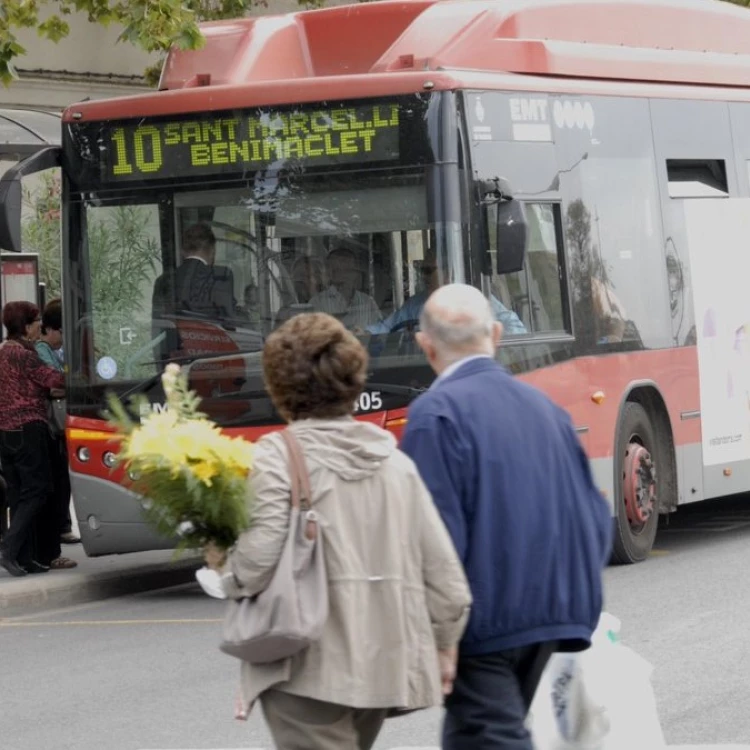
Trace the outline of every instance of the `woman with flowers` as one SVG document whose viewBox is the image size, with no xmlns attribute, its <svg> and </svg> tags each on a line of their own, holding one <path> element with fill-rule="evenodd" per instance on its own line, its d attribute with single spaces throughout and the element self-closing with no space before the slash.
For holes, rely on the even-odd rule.
<svg viewBox="0 0 750 750">
<path fill-rule="evenodd" d="M 411 460 L 399 451 L 392 435 L 373 424 L 352 419 L 353 405 L 366 383 L 367 354 L 356 338 L 331 316 L 317 313 L 296 316 L 269 336 L 263 354 L 264 377 L 271 399 L 301 445 L 310 476 L 313 506 L 321 520 L 329 593 L 329 614 L 321 639 L 289 659 L 262 665 L 242 664 L 242 689 L 245 708 L 259 699 L 275 743 L 279 748 L 371 748 L 388 713 L 440 705 L 443 693 L 450 691 L 455 667 L 455 648 L 466 622 L 471 599 L 462 567 L 432 500 Z M 291 483 L 285 444 L 278 432 L 263 437 L 255 446 L 248 496 L 252 498 L 252 525 L 242 534 L 225 561 L 212 545 L 206 562 L 221 570 L 226 594 L 236 598 L 252 596 L 266 589 L 280 558 L 289 527 Z"/>
</svg>

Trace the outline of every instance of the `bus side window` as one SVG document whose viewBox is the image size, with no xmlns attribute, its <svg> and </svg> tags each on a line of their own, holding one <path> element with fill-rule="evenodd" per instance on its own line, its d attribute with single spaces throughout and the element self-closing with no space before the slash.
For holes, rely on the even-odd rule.
<svg viewBox="0 0 750 750">
<path fill-rule="evenodd" d="M 505 336 L 551 333 L 565 333 L 570 331 L 569 317 L 565 308 L 563 284 L 566 277 L 564 272 L 560 206 L 556 203 L 525 203 L 524 207 L 528 224 L 527 250 L 523 269 L 518 272 L 500 275 L 493 271 L 491 286 L 493 307 L 497 311 L 505 308 L 515 315 L 498 316 L 504 324 Z M 493 270 L 497 267 L 493 257 Z"/>
</svg>

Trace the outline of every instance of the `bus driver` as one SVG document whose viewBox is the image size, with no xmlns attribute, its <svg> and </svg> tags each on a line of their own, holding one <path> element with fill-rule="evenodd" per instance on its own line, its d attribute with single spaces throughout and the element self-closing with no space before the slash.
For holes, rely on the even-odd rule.
<svg viewBox="0 0 750 750">
<path fill-rule="evenodd" d="M 327 313 L 337 318 L 349 329 L 363 331 L 369 326 L 380 322 L 382 317 L 375 301 L 367 294 L 360 290 L 362 277 L 355 255 L 349 248 L 340 247 L 331 251 L 327 258 L 329 278 L 331 282 L 327 288 L 312 297 L 309 303 L 315 311 Z"/>
<path fill-rule="evenodd" d="M 421 267 L 424 281 L 424 286 L 423 290 L 411 296 L 402 307 L 395 311 L 385 319 L 367 327 L 367 332 L 373 334 L 386 334 L 406 328 L 418 328 L 421 311 L 428 297 L 442 285 L 440 270 L 436 260 L 434 251 L 428 250 L 424 262 Z M 495 296 L 491 294 L 490 302 L 495 320 L 502 323 L 505 335 L 521 335 L 527 333 L 526 328 L 516 313 L 503 305 Z M 447 272 L 442 272 L 443 279 L 447 279 Z"/>
</svg>

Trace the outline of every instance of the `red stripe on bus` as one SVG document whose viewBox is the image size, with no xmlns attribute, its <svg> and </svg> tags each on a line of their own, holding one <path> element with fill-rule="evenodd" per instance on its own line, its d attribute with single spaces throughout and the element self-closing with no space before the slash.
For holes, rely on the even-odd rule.
<svg viewBox="0 0 750 750">
<path fill-rule="evenodd" d="M 521 379 L 541 389 L 570 413 L 575 426 L 581 429 L 581 439 L 591 459 L 609 458 L 613 456 L 617 419 L 623 402 L 635 388 L 653 388 L 662 396 L 670 418 L 675 446 L 701 443 L 700 419 L 683 420 L 683 413 L 700 411 L 697 352 L 695 347 L 678 348 L 579 358 L 520 375 Z M 106 433 L 112 430 L 101 420 L 70 416 L 69 424 L 71 467 L 76 471 L 110 480 L 120 480 L 120 474 L 111 472 L 102 462 L 103 452 L 113 449 L 113 444 L 105 440 L 78 438 L 79 430 Z M 408 408 L 366 414 L 357 418 L 388 428 L 399 439 L 408 419 Z M 226 429 L 228 434 L 255 441 L 265 434 L 280 429 L 284 425 L 262 426 Z M 89 461 L 82 463 L 77 456 L 77 449 L 85 444 L 91 452 Z M 598 404 L 592 399 L 602 393 L 604 399 Z"/>
</svg>

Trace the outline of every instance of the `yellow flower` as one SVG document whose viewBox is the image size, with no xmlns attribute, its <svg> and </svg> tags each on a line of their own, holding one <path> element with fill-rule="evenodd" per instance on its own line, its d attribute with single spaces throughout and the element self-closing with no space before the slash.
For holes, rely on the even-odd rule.
<svg viewBox="0 0 750 750">
<path fill-rule="evenodd" d="M 212 484 L 211 480 L 218 474 L 216 465 L 211 462 L 205 461 L 201 461 L 191 466 L 191 470 L 193 473 L 201 482 L 210 487 Z"/>
<path fill-rule="evenodd" d="M 179 434 L 184 440 L 186 446 L 189 446 L 189 452 L 197 457 L 205 456 L 212 452 L 221 434 L 214 424 L 205 419 L 194 419 L 178 424 L 173 434 Z"/>
<path fill-rule="evenodd" d="M 160 455 L 164 446 L 164 440 L 158 436 L 148 434 L 145 430 L 136 429 L 132 434 L 125 450 L 125 458 L 132 459 L 147 455 Z"/>
<path fill-rule="evenodd" d="M 241 438 L 227 439 L 226 444 L 224 448 L 223 457 L 232 469 L 240 475 L 247 475 L 252 467 L 252 460 L 253 456 L 252 449 L 252 445 Z"/>
<path fill-rule="evenodd" d="M 187 545 L 203 545 L 207 539 L 216 539 L 224 546 L 230 546 L 247 526 L 250 510 L 244 481 L 252 464 L 252 445 L 240 438 L 232 438 L 222 432 L 217 425 L 198 412 L 198 397 L 188 389 L 187 378 L 176 365 L 168 365 L 163 374 L 163 383 L 167 398 L 167 410 L 146 413 L 135 428 L 126 418 L 122 408 L 113 410 L 117 416 L 112 421 L 119 430 L 121 441 L 119 455 L 132 475 L 139 478 L 138 490 L 148 497 L 149 519 L 162 534 L 179 535 Z"/>
<path fill-rule="evenodd" d="M 175 439 L 175 418 L 163 413 L 153 415 L 148 418 L 138 427 L 133 430 L 124 448 L 124 458 L 133 460 L 146 455 L 161 456 L 164 460 L 174 465 L 179 465 L 185 462 L 186 456 L 184 445 Z"/>
</svg>

